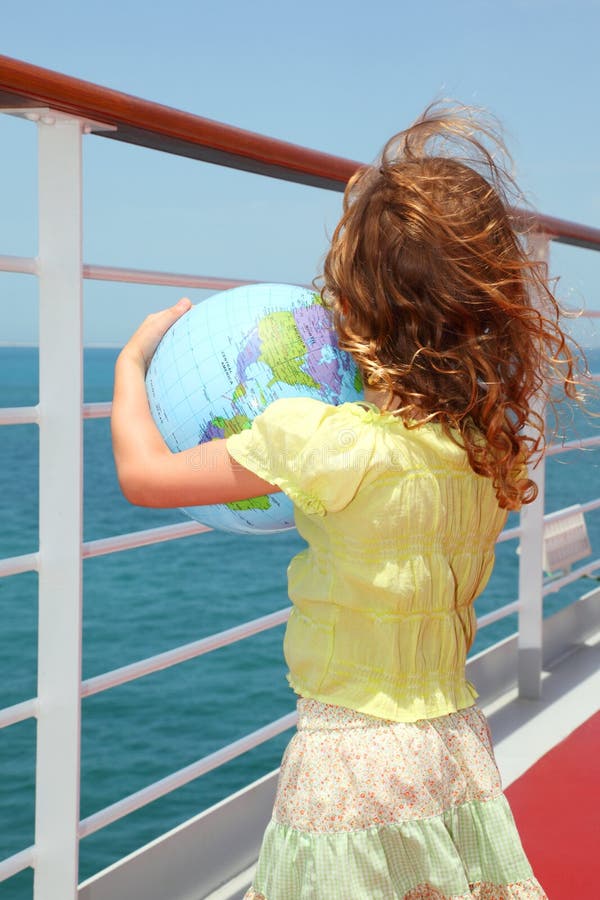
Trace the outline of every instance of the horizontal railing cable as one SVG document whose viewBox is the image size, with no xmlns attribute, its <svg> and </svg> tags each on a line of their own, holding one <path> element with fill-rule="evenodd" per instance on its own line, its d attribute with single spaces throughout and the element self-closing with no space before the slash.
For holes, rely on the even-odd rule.
<svg viewBox="0 0 600 900">
<path fill-rule="evenodd" d="M 0 407 L 0 425 L 17 425 L 34 423 L 39 425 L 39 407 L 37 406 L 11 407 Z"/>
<path fill-rule="evenodd" d="M 544 596 L 555 593 L 567 585 L 585 576 L 591 575 L 600 568 L 600 558 L 595 560 L 568 573 L 563 576 L 556 578 L 552 578 L 545 581 L 542 592 Z"/>
<path fill-rule="evenodd" d="M 20 257 L 8 255 L 0 255 L 0 271 L 21 274 L 25 274 L 38 275 L 37 259 L 29 257 Z"/>
<path fill-rule="evenodd" d="M 576 504 L 572 506 L 560 509 L 554 512 L 546 514 L 544 517 L 544 524 L 555 523 L 576 513 L 584 514 L 600 508 L 600 498 L 581 504 Z"/>
<path fill-rule="evenodd" d="M 477 617 L 477 624 L 478 628 L 482 628 L 514 613 L 518 611 L 520 606 L 519 601 L 515 601 L 488 613 Z"/>
<path fill-rule="evenodd" d="M 0 578 L 32 571 L 37 571 L 39 567 L 39 555 L 37 552 L 28 554 L 0 559 Z"/>
<path fill-rule="evenodd" d="M 31 846 L 5 859 L 0 862 L 0 883 L 12 877 L 22 871 L 34 865 L 35 855 L 35 847 Z"/>
<path fill-rule="evenodd" d="M 159 543 L 192 536 L 212 531 L 211 527 L 191 521 L 152 528 L 86 542 L 82 543 L 82 557 L 86 559 L 108 554 L 114 552 L 119 552 Z"/>
<path fill-rule="evenodd" d="M 40 408 L 37 404 L 36 406 L 13 407 L 0 407 L 0 425 L 5 425 L 40 424 Z M 109 400 L 104 402 L 86 403 L 82 405 L 82 417 L 85 419 L 91 419 L 106 418 L 110 417 L 112 404 Z"/>
<path fill-rule="evenodd" d="M 293 712 L 282 717 L 188 766 L 181 769 L 176 772 L 82 820 L 80 824 L 79 837 L 83 838 L 164 796 L 274 737 L 294 726 L 297 721 L 297 713 Z"/>
<path fill-rule="evenodd" d="M 36 717 L 37 713 L 37 699 L 33 698 L 0 710 L 0 729 L 4 728 L 28 719 Z"/>
<path fill-rule="evenodd" d="M 561 454 L 561 453 L 576 450 L 581 450 L 594 447 L 600 445 L 600 435 L 578 439 L 562 443 L 554 443 L 549 445 L 544 454 L 549 457 Z"/>
<path fill-rule="evenodd" d="M 156 271 L 112 267 L 86 264 L 83 268 L 83 277 L 87 279 L 114 282 L 178 287 L 204 290 L 223 291 L 231 288 L 260 283 L 254 280 L 228 278 L 224 277 L 171 273 Z"/>
<path fill-rule="evenodd" d="M 516 526 L 503 530 L 500 534 L 497 540 L 497 543 L 501 543 L 509 540 L 517 538 L 521 536 L 522 530 L 520 526 Z"/>
<path fill-rule="evenodd" d="M 39 405 L 35 406 L 13 407 L 0 407 L 0 426 L 31 424 L 40 424 L 40 410 Z M 110 417 L 112 404 L 109 400 L 104 402 L 86 403 L 82 405 L 82 418 L 87 419 L 107 418 Z"/>
<path fill-rule="evenodd" d="M 115 552 L 119 552 L 205 533 L 213 530 L 208 526 L 190 521 L 138 531 L 82 543 L 82 558 L 86 559 L 100 556 Z M 39 566 L 39 553 L 32 553 L 19 556 L 0 559 L 0 578 L 31 571 L 36 571 Z"/>
<path fill-rule="evenodd" d="M 243 279 L 224 276 L 212 276 L 139 269 L 89 264 L 84 264 L 82 270 L 83 279 L 121 283 L 140 284 L 156 286 L 169 286 L 202 290 L 223 291 L 231 288 L 261 283 L 254 279 Z M 38 274 L 38 262 L 37 258 L 0 255 L 0 271 L 24 274 Z"/>
<path fill-rule="evenodd" d="M 290 616 L 291 606 L 208 636 L 204 638 L 103 674 L 83 681 L 81 685 L 81 697 L 85 698 L 104 691 L 195 658 L 285 623 Z M 38 699 L 34 698 L 0 710 L 0 729 L 36 716 Z"/>
<path fill-rule="evenodd" d="M 112 401 L 104 401 L 102 402 L 84 403 L 83 405 L 82 414 L 84 419 L 92 419 L 107 418 L 111 416 Z"/>
<path fill-rule="evenodd" d="M 269 614 L 162 653 L 83 681 L 81 688 L 81 697 L 88 697 L 101 692 L 198 657 L 212 651 L 229 645 L 284 623 L 289 619 L 291 606 Z"/>
</svg>

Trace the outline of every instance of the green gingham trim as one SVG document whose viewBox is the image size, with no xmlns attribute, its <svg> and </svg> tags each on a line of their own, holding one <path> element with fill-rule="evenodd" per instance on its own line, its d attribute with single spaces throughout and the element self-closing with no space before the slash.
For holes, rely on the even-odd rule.
<svg viewBox="0 0 600 900">
<path fill-rule="evenodd" d="M 308 833 L 271 821 L 266 830 L 252 889 L 270 900 L 301 900 L 319 897 L 335 900 L 354 898 L 394 900 L 425 884 L 447 897 L 471 896 L 469 885 L 475 883 L 506 885 L 531 879 L 533 874 L 523 850 L 508 802 L 503 794 L 489 801 L 470 801 L 436 816 L 357 831 Z"/>
<path fill-rule="evenodd" d="M 395 900 L 549 900 L 536 878 L 532 878 L 525 881 L 514 882 L 508 885 L 496 885 L 489 883 L 475 883 L 471 885 L 468 894 L 461 894 L 460 897 L 443 895 L 426 884 L 420 885 L 402 898 L 396 897 Z M 243 900 L 274 900 L 250 888 L 244 896 Z M 364 897 L 353 897 L 346 900 L 365 900 Z M 313 898 L 313 900 L 320 900 L 320 898 Z"/>
</svg>

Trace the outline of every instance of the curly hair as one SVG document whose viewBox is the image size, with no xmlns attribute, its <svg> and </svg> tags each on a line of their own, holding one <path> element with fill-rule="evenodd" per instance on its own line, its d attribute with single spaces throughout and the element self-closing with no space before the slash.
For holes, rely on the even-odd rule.
<svg viewBox="0 0 600 900">
<path fill-rule="evenodd" d="M 557 403 L 547 385 L 558 382 L 566 398 L 580 399 L 575 373 L 577 344 L 565 334 L 559 322 L 562 312 L 550 286 L 546 264 L 529 256 L 520 230 L 523 215 L 513 206 L 513 198 L 521 195 L 506 166 L 511 163 L 495 119 L 478 109 L 435 103 L 412 126 L 389 139 L 377 163 L 357 171 L 345 189 L 342 218 L 336 228 L 324 264 L 322 298 L 331 309 L 341 348 L 352 354 L 367 385 L 386 394 L 385 411 L 395 402 L 394 412 L 412 429 L 432 420 L 441 423 L 446 434 L 466 449 L 471 467 L 478 474 L 492 478 L 500 506 L 511 510 L 534 500 L 538 490 L 523 465 L 545 447 L 543 405 Z"/>
</svg>

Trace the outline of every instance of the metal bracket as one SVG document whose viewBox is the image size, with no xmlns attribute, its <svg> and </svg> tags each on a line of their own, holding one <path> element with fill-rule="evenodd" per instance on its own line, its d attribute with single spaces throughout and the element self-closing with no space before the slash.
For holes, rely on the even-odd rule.
<svg viewBox="0 0 600 900">
<path fill-rule="evenodd" d="M 47 107 L 24 107 L 20 108 L 4 107 L 0 107 L 0 112 L 17 117 L 26 119 L 30 121 L 47 125 L 53 125 L 62 121 L 79 121 L 82 125 L 82 130 L 84 134 L 100 131 L 116 131 L 118 126 L 100 122 Z"/>
</svg>

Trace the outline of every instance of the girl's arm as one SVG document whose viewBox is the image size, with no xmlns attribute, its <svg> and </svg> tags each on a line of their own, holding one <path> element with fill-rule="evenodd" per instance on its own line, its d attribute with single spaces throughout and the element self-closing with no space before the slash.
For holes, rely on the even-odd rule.
<svg viewBox="0 0 600 900">
<path fill-rule="evenodd" d="M 178 507 L 231 502 L 277 492 L 279 488 L 260 478 L 228 456 L 225 439 L 217 439 L 179 453 L 171 453 L 152 419 L 145 387 L 145 374 L 151 358 L 162 336 L 175 321 L 191 307 L 189 300 L 182 300 L 175 306 L 161 312 L 148 316 L 121 352 L 116 363 L 111 422 L 113 450 L 119 483 L 124 496 L 135 505 L 154 507 Z"/>
</svg>

